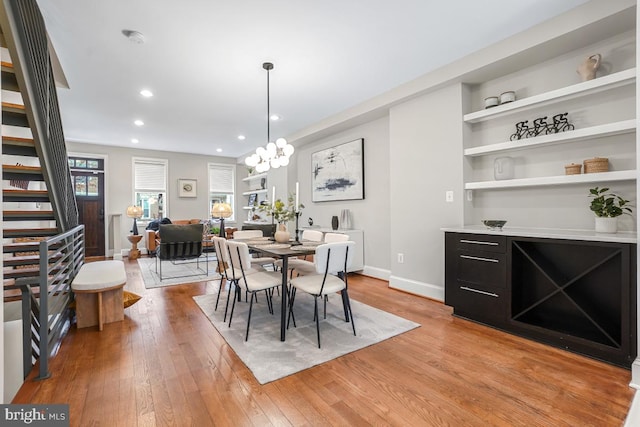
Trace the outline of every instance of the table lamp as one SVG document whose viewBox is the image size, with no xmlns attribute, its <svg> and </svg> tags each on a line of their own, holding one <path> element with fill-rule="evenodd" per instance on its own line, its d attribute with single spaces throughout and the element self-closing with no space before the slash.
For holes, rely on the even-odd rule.
<svg viewBox="0 0 640 427">
<path fill-rule="evenodd" d="M 214 203 L 211 212 L 212 217 L 220 220 L 220 229 L 219 236 L 225 238 L 224 222 L 224 218 L 230 218 L 233 213 L 231 206 L 227 203 Z"/>
<path fill-rule="evenodd" d="M 133 205 L 132 205 L 127 208 L 126 215 L 131 218 L 133 218 L 133 226 L 132 231 L 133 235 L 138 235 L 138 231 L 137 224 L 136 220 L 142 217 L 142 213 L 143 213 L 142 207 Z"/>
</svg>

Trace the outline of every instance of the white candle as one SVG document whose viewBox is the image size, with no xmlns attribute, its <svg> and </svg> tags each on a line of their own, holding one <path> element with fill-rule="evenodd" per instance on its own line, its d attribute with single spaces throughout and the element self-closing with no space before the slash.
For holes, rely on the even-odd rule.
<svg viewBox="0 0 640 427">
<path fill-rule="evenodd" d="M 276 189 L 274 185 L 272 191 L 272 207 L 275 207 L 275 193 Z"/>
<path fill-rule="evenodd" d="M 299 210 L 299 182 L 296 182 L 295 199 L 295 212 L 298 212 Z"/>
</svg>

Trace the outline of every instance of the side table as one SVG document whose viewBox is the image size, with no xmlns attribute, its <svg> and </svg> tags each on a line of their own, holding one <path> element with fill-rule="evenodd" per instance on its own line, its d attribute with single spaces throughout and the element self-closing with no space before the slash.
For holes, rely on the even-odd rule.
<svg viewBox="0 0 640 427">
<path fill-rule="evenodd" d="M 137 247 L 137 245 L 140 241 L 142 239 L 142 235 L 131 235 L 127 236 L 127 238 L 132 245 L 132 246 L 129 253 L 129 259 L 132 260 L 138 259 L 140 256 L 140 252 Z"/>
</svg>

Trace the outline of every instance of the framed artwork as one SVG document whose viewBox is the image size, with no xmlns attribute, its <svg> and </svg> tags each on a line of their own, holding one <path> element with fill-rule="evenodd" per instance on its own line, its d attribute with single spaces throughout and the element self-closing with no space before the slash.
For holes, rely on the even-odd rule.
<svg viewBox="0 0 640 427">
<path fill-rule="evenodd" d="M 313 153 L 311 158 L 312 162 L 312 201 L 317 202 L 346 200 L 357 200 L 364 199 L 364 139 L 358 139 Z"/>
<path fill-rule="evenodd" d="M 249 198 L 247 206 L 252 207 L 256 204 L 257 198 L 257 194 L 255 193 L 251 193 L 249 196 Z"/>
<path fill-rule="evenodd" d="M 178 179 L 178 193 L 179 197 L 189 198 L 193 198 L 197 197 L 197 180 L 193 179 Z"/>
</svg>

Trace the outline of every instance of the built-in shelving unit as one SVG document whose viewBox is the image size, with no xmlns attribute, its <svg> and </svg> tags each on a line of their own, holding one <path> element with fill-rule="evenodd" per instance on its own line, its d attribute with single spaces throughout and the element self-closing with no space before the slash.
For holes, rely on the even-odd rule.
<svg viewBox="0 0 640 427">
<path fill-rule="evenodd" d="M 637 175 L 637 170 L 626 170 L 624 171 L 619 171 L 571 175 L 551 176 L 493 181 L 473 182 L 469 182 L 465 184 L 465 190 L 472 190 L 510 188 L 566 185 L 597 182 L 626 181 L 635 180 Z"/>
<path fill-rule="evenodd" d="M 265 194 L 267 193 L 267 189 L 261 189 L 257 190 L 253 190 L 247 191 L 242 193 L 243 196 L 248 196 L 252 194 Z"/>
<path fill-rule="evenodd" d="M 242 181 L 249 182 L 247 181 L 252 181 L 258 179 L 265 178 L 267 177 L 267 173 L 259 173 L 261 174 L 256 174 L 248 176 L 242 179 Z"/>
<path fill-rule="evenodd" d="M 601 92 L 636 83 L 636 69 L 632 68 L 623 71 L 536 95 L 488 109 L 474 112 L 464 115 L 463 119 L 465 123 L 473 124 L 498 118 L 509 114 L 520 113 L 532 108 L 563 102 L 567 100 Z M 464 156 L 471 158 L 521 150 L 542 149 L 562 144 L 577 143 L 594 139 L 602 139 L 604 144 L 611 144 L 625 140 L 608 138 L 617 135 L 636 133 L 637 124 L 635 118 L 601 124 L 559 133 L 511 141 L 499 141 L 495 143 L 464 148 Z M 636 181 L 637 170 L 631 169 L 607 172 L 573 175 L 549 176 L 490 181 L 466 181 L 464 189 L 469 190 L 499 189 L 565 185 L 619 181 Z"/>
<path fill-rule="evenodd" d="M 513 141 L 503 142 L 493 144 L 470 148 L 464 150 L 464 155 L 472 157 L 496 153 L 522 150 L 540 147 L 547 147 L 552 145 L 576 142 L 628 133 L 632 133 L 636 131 L 636 120 L 632 119 L 574 130 L 560 133 Z"/>
<path fill-rule="evenodd" d="M 517 112 L 521 112 L 531 108 L 539 107 L 560 101 L 612 89 L 618 87 L 635 83 L 636 69 L 633 68 L 606 76 L 551 91 L 536 95 L 488 109 L 478 111 L 464 115 L 464 121 L 470 123 L 475 123 L 499 117 Z"/>
</svg>

